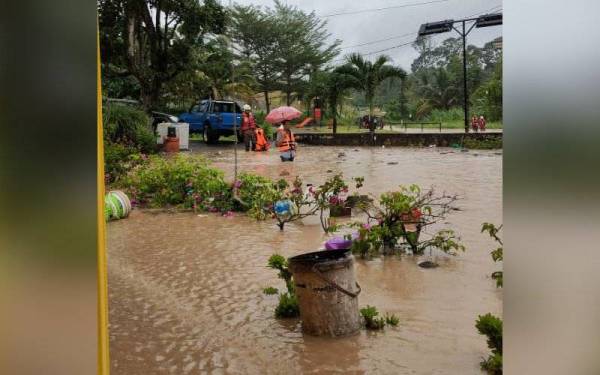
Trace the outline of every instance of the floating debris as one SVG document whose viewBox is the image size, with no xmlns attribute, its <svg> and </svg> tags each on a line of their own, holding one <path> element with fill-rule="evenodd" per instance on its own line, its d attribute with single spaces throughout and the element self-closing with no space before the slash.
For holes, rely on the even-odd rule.
<svg viewBox="0 0 600 375">
<path fill-rule="evenodd" d="M 327 173 L 331 173 L 334 172 L 330 169 L 329 169 L 325 172 Z"/>
<path fill-rule="evenodd" d="M 345 156 L 347 155 L 343 152 L 341 152 L 338 154 L 338 158 L 340 158 Z"/>
<path fill-rule="evenodd" d="M 418 266 L 424 268 L 435 268 L 439 266 L 438 264 L 431 260 L 426 260 L 418 262 Z"/>
<path fill-rule="evenodd" d="M 286 170 L 282 171 L 279 175 L 280 176 L 289 176 L 290 174 L 290 172 Z"/>
<path fill-rule="evenodd" d="M 391 161 L 393 162 L 389 162 L 386 164 L 391 165 L 396 165 L 399 163 L 395 161 Z"/>
</svg>

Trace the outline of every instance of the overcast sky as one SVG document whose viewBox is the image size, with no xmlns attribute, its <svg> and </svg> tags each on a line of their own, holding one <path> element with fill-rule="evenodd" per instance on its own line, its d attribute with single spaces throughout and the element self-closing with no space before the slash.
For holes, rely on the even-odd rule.
<svg viewBox="0 0 600 375">
<path fill-rule="evenodd" d="M 448 19 L 459 19 L 483 13 L 493 13 L 502 10 L 502 0 L 371 0 L 367 1 L 345 0 L 281 0 L 285 3 L 296 6 L 306 12 L 315 11 L 317 15 L 322 16 L 364 10 L 400 6 L 421 3 L 430 3 L 421 5 L 352 14 L 324 17 L 328 22 L 327 27 L 333 39 L 340 39 L 343 47 L 351 47 L 342 49 L 342 54 L 352 52 L 369 53 L 411 42 L 415 39 L 419 27 L 422 23 L 438 21 Z M 416 51 L 409 44 L 404 46 L 368 56 L 372 58 L 380 54 L 386 54 L 393 58 L 394 63 L 401 66 L 408 71 L 412 62 L 417 56 Z M 497 26 L 488 28 L 474 29 L 468 36 L 467 43 L 479 46 L 497 37 L 502 35 L 502 26 Z M 247 5 L 273 6 L 273 0 L 237 0 L 236 3 Z M 457 37 L 458 33 L 454 32 L 436 35 L 433 41 L 437 44 L 449 37 Z M 362 46 L 352 46 L 408 34 L 414 33 L 411 35 Z"/>
</svg>

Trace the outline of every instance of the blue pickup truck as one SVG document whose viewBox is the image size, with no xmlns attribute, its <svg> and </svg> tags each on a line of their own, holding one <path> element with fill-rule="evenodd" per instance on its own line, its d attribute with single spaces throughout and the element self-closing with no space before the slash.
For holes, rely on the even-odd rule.
<svg viewBox="0 0 600 375">
<path fill-rule="evenodd" d="M 193 105 L 188 112 L 179 115 L 179 121 L 188 123 L 190 127 L 190 133 L 201 133 L 205 142 L 211 144 L 217 142 L 220 136 L 229 136 L 234 134 L 234 118 L 235 120 L 235 126 L 238 131 L 238 138 L 240 137 L 239 130 L 242 119 L 242 111 L 239 105 L 232 101 L 210 100 L 202 100 L 199 104 Z"/>
</svg>

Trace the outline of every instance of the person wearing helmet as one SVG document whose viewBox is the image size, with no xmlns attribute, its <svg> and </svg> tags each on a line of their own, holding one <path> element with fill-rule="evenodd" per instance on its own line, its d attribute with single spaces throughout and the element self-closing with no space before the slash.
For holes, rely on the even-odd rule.
<svg viewBox="0 0 600 375">
<path fill-rule="evenodd" d="M 256 131 L 256 122 L 252 113 L 250 105 L 246 104 L 243 107 L 242 122 L 240 130 L 244 140 L 245 148 L 247 152 L 254 149 L 256 142 L 255 129 Z"/>
</svg>

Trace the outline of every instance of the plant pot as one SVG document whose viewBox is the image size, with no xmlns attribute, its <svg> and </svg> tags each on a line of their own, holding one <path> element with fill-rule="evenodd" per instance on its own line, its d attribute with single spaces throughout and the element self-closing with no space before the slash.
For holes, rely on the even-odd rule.
<svg viewBox="0 0 600 375">
<path fill-rule="evenodd" d="M 343 205 L 331 205 L 330 208 L 330 216 L 333 217 L 347 217 L 351 216 L 351 208 Z"/>
<path fill-rule="evenodd" d="M 164 148 L 165 152 L 170 153 L 174 153 L 179 152 L 179 138 L 177 137 L 166 137 L 164 143 Z"/>
</svg>

